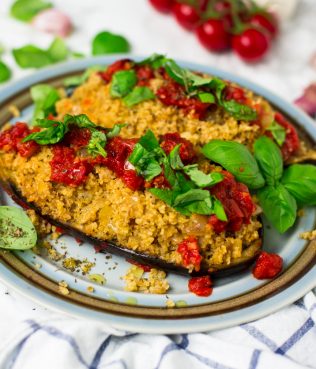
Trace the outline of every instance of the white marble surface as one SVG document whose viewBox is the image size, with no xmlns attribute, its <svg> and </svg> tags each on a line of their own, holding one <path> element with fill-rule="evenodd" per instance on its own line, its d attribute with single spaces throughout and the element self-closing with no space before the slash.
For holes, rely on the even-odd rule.
<svg viewBox="0 0 316 369">
<path fill-rule="evenodd" d="M 309 66 L 310 57 L 316 50 L 316 0 L 302 0 L 293 19 L 287 23 L 282 25 L 282 33 L 268 56 L 263 62 L 256 65 L 246 65 L 231 53 L 219 55 L 210 54 L 199 45 L 194 35 L 181 29 L 170 16 L 162 16 L 154 11 L 148 4 L 146 0 L 53 0 L 56 6 L 70 15 L 75 25 L 75 32 L 66 40 L 71 49 L 89 54 L 91 40 L 96 33 L 102 30 L 108 30 L 125 35 L 131 41 L 133 54 L 146 55 L 153 52 L 166 53 L 171 57 L 214 66 L 241 75 L 266 87 L 287 99 L 292 100 L 297 97 L 305 86 L 316 79 L 316 71 Z M 0 43 L 7 48 L 3 58 L 12 68 L 14 72 L 14 80 L 35 72 L 31 70 L 22 70 L 17 67 L 10 53 L 10 49 L 31 43 L 44 47 L 48 46 L 53 36 L 35 31 L 30 25 L 19 22 L 9 17 L 8 13 L 11 0 L 0 0 Z M 18 326 L 19 321 L 28 318 L 44 318 L 56 316 L 0 284 L 0 333 L 1 341 L 8 338 Z"/>
</svg>

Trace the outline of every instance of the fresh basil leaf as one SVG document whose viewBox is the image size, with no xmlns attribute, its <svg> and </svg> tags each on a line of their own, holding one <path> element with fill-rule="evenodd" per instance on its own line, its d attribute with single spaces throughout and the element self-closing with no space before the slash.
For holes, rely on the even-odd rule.
<svg viewBox="0 0 316 369">
<path fill-rule="evenodd" d="M 167 60 L 164 65 L 166 71 L 168 75 L 178 83 L 184 86 L 185 86 L 186 90 L 188 90 L 188 81 L 186 75 L 186 71 L 178 65 L 175 61 L 171 59 L 167 59 Z"/>
<path fill-rule="evenodd" d="M 109 130 L 106 135 L 108 139 L 110 139 L 119 135 L 122 128 L 126 127 L 128 125 L 126 124 L 116 124 L 112 127 L 113 128 Z"/>
<path fill-rule="evenodd" d="M 216 103 L 215 98 L 213 94 L 207 92 L 203 92 L 198 94 L 198 98 L 199 98 L 201 102 L 205 103 L 209 103 L 212 104 Z"/>
<path fill-rule="evenodd" d="M 57 62 L 66 60 L 69 54 L 69 51 L 63 39 L 59 37 L 56 37 L 51 44 L 47 51 L 53 62 Z"/>
<path fill-rule="evenodd" d="M 158 198 L 163 201 L 168 205 L 172 207 L 173 205 L 174 200 L 177 195 L 177 193 L 171 190 L 165 189 L 153 188 L 148 189 L 148 191 Z"/>
<path fill-rule="evenodd" d="M 279 146 L 282 146 L 285 141 L 286 137 L 286 129 L 275 121 L 274 121 L 268 126 L 267 130 L 270 131 L 273 137 Z"/>
<path fill-rule="evenodd" d="M 291 194 L 297 201 L 300 206 L 305 205 L 316 205 L 316 166 L 308 164 L 295 164 L 290 166 L 285 170 L 282 178 L 282 182 L 284 186 Z"/>
<path fill-rule="evenodd" d="M 40 0 L 18 0 L 13 3 L 13 4 L 10 11 L 11 16 L 22 21 L 26 22 L 31 21 L 36 14 L 45 9 L 51 8 L 52 6 L 51 2 L 47 2 Z"/>
<path fill-rule="evenodd" d="M 4 62 L 0 61 L 0 83 L 3 83 L 7 81 L 11 78 L 11 71 L 10 69 Z"/>
<path fill-rule="evenodd" d="M 62 122 L 57 121 L 41 120 L 36 121 L 38 122 L 43 121 L 43 125 L 49 122 L 47 121 L 52 122 L 53 125 L 39 132 L 35 132 L 25 137 L 22 141 L 23 142 L 31 141 L 31 140 L 36 142 L 41 145 L 55 144 L 56 143 L 61 141 L 66 133 L 68 132 L 68 128 L 67 125 Z"/>
<path fill-rule="evenodd" d="M 22 209 L 11 206 L 0 206 L 0 248 L 15 250 L 25 250 L 30 249 L 36 245 L 37 238 L 37 234 L 33 224 L 29 218 L 26 214 Z"/>
<path fill-rule="evenodd" d="M 47 128 L 53 127 L 56 126 L 56 122 L 54 120 L 46 119 L 37 119 L 35 125 L 36 127 Z"/>
<path fill-rule="evenodd" d="M 192 164 L 194 165 L 188 165 L 183 168 L 184 171 L 197 186 L 201 188 L 208 187 L 212 186 L 222 181 L 224 177 L 221 173 L 215 172 L 207 174 L 198 169 L 198 165 L 196 164 Z"/>
<path fill-rule="evenodd" d="M 266 136 L 262 136 L 254 142 L 254 156 L 258 163 L 262 173 L 268 185 L 274 185 L 281 179 L 283 171 L 283 161 L 281 152 L 277 145 L 270 139 Z"/>
<path fill-rule="evenodd" d="M 153 132 L 149 129 L 148 129 L 144 135 L 140 138 L 139 143 L 141 145 L 147 150 L 150 151 L 154 150 L 156 148 L 160 147 L 159 143 L 156 137 Z"/>
<path fill-rule="evenodd" d="M 135 64 L 140 66 L 144 65 L 148 65 L 154 69 L 157 69 L 164 66 L 165 63 L 168 59 L 163 55 L 158 54 L 154 53 L 149 57 Z"/>
<path fill-rule="evenodd" d="M 64 123 L 67 125 L 74 124 L 78 126 L 80 128 L 96 128 L 96 124 L 91 121 L 88 117 L 87 115 L 83 114 L 78 115 L 74 115 L 66 114 L 64 117 Z"/>
<path fill-rule="evenodd" d="M 215 197 L 214 202 L 213 211 L 217 218 L 222 221 L 227 221 L 228 219 L 223 206 L 221 202 L 217 199 Z"/>
<path fill-rule="evenodd" d="M 186 69 L 185 72 L 186 79 L 188 80 L 188 84 L 191 89 L 195 89 L 198 87 L 209 85 L 213 78 L 211 77 L 204 77 L 190 71 Z"/>
<path fill-rule="evenodd" d="M 41 49 L 36 46 L 32 45 L 27 45 L 20 48 L 13 49 L 13 55 L 18 65 L 22 68 L 40 68 L 49 65 L 53 63 L 52 59 L 49 53 L 45 50 Z"/>
<path fill-rule="evenodd" d="M 267 186 L 259 190 L 257 193 L 258 198 L 264 214 L 267 218 L 277 230 L 281 233 L 283 233 L 291 227 L 292 227 L 296 219 L 297 213 L 297 207 L 295 199 L 281 183 L 276 186 Z"/>
<path fill-rule="evenodd" d="M 222 105 L 224 109 L 236 119 L 239 120 L 249 121 L 254 120 L 257 118 L 257 114 L 255 110 L 250 107 L 246 105 L 241 104 L 234 100 L 229 100 L 227 101 L 222 101 Z"/>
<path fill-rule="evenodd" d="M 235 176 L 238 181 L 244 183 L 251 189 L 257 189 L 264 186 L 265 182 L 263 177 L 259 170 L 258 164 L 246 146 L 236 142 L 219 140 L 213 140 L 202 147 L 202 152 L 206 157 L 219 164 Z"/>
<path fill-rule="evenodd" d="M 72 87 L 81 85 L 85 82 L 87 81 L 87 80 L 90 76 L 92 74 L 95 72 L 104 71 L 105 67 L 97 65 L 96 65 L 87 69 L 85 72 L 78 76 L 74 76 L 66 78 L 63 82 L 65 87 Z"/>
<path fill-rule="evenodd" d="M 174 206 L 183 206 L 196 201 L 203 201 L 208 198 L 210 197 L 210 192 L 206 190 L 196 189 L 192 189 L 190 190 L 177 196 L 174 202 Z"/>
<path fill-rule="evenodd" d="M 149 100 L 155 99 L 155 95 L 152 91 L 152 90 L 145 86 L 136 86 L 130 93 L 123 98 L 123 101 L 127 107 L 131 107 L 135 105 L 144 101 Z"/>
<path fill-rule="evenodd" d="M 169 161 L 172 169 L 177 170 L 179 170 L 183 168 L 184 166 L 180 157 L 179 152 L 181 145 L 182 144 L 179 144 L 172 149 L 169 155 Z"/>
<path fill-rule="evenodd" d="M 197 214 L 204 215 L 209 215 L 213 214 L 213 206 L 211 196 L 209 195 L 210 196 L 204 199 L 205 200 L 195 201 L 190 203 L 182 206 L 175 206 L 175 209 L 185 215 Z"/>
<path fill-rule="evenodd" d="M 141 159 L 146 153 L 147 151 L 140 143 L 136 143 L 132 152 L 128 158 L 128 161 L 134 166 L 136 166 Z"/>
<path fill-rule="evenodd" d="M 180 188 L 176 174 L 172 168 L 170 164 L 169 159 L 166 157 L 165 156 L 162 160 L 162 162 L 164 170 L 163 172 L 166 179 L 172 188 L 176 190 L 180 190 Z"/>
<path fill-rule="evenodd" d="M 119 71 L 115 73 L 114 74 L 112 78 L 111 84 L 110 93 L 112 97 L 123 97 L 130 93 L 133 89 L 137 82 L 137 78 L 136 73 L 134 70 L 125 70 L 123 71 Z"/>
<path fill-rule="evenodd" d="M 46 118 L 50 114 L 55 114 L 56 112 L 55 105 L 58 100 L 60 100 L 60 95 L 57 89 L 49 85 L 43 84 L 33 86 L 30 90 L 32 99 L 35 105 L 32 120 L 32 124 L 35 124 L 36 120 Z"/>
<path fill-rule="evenodd" d="M 189 191 L 190 189 L 194 189 L 196 187 L 192 180 L 187 180 L 185 176 L 180 172 L 176 172 L 175 174 L 176 180 L 176 184 L 179 189 L 181 192 L 182 193 Z"/>
<path fill-rule="evenodd" d="M 116 53 L 126 53 L 130 51 L 130 45 L 126 38 L 120 35 L 115 34 L 105 31 L 104 31 L 97 34 L 94 38 L 92 42 L 92 55 L 98 55 Z"/>
<path fill-rule="evenodd" d="M 99 155 L 100 155 L 106 158 L 107 154 L 104 148 L 106 144 L 107 139 L 105 134 L 102 132 L 97 130 L 93 130 L 91 134 L 91 136 L 87 146 L 87 149 L 88 153 L 94 156 Z"/>
<path fill-rule="evenodd" d="M 142 171 L 141 174 L 147 182 L 151 180 L 157 176 L 162 172 L 162 169 L 159 163 L 155 159 L 151 159 L 146 162 L 146 165 Z"/>
</svg>

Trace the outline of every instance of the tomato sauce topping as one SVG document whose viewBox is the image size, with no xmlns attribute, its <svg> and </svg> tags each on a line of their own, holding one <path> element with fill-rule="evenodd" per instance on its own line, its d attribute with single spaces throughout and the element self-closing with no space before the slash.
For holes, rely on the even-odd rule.
<svg viewBox="0 0 316 369">
<path fill-rule="evenodd" d="M 170 154 L 170 153 L 174 147 L 180 144 L 181 144 L 179 151 L 179 154 L 181 159 L 184 164 L 189 164 L 196 160 L 196 155 L 193 144 L 189 141 L 184 138 L 181 137 L 179 133 L 169 133 L 162 136 L 161 137 L 161 143 L 160 145 L 162 148 L 166 153 L 166 154 Z"/>
<path fill-rule="evenodd" d="M 136 66 L 136 73 L 138 81 L 137 85 L 140 86 L 148 86 L 150 81 L 150 79 L 154 78 L 154 73 L 153 69 L 149 66 L 147 65 L 143 65 L 145 66 Z"/>
<path fill-rule="evenodd" d="M 252 271 L 253 275 L 256 279 L 271 279 L 278 275 L 282 270 L 283 264 L 283 259 L 278 254 L 268 253 L 264 251 L 263 250 L 260 254 Z"/>
<path fill-rule="evenodd" d="M 181 109 L 186 113 L 192 112 L 195 117 L 199 119 L 204 119 L 206 115 L 207 111 L 211 104 L 201 102 L 198 98 L 192 97 L 188 97 L 185 93 L 183 86 L 173 81 L 168 81 L 162 86 L 158 90 L 156 94 L 159 99 L 164 105 L 177 107 Z"/>
<path fill-rule="evenodd" d="M 132 259 L 126 259 L 126 261 L 143 269 L 145 273 L 146 272 L 150 272 L 152 268 L 151 266 L 140 263 Z"/>
<path fill-rule="evenodd" d="M 30 133 L 38 131 L 38 128 L 31 129 L 24 123 L 19 122 L 10 128 L 0 133 L 0 149 L 7 151 L 15 151 L 19 153 L 23 157 L 29 157 L 33 155 L 40 150 L 40 146 L 36 142 L 30 141 L 23 143 L 22 139 L 29 135 Z"/>
<path fill-rule="evenodd" d="M 91 137 L 91 133 L 89 129 L 85 128 L 81 128 L 74 126 L 71 125 L 69 131 L 65 136 L 63 140 L 64 145 L 73 147 L 74 149 L 78 149 L 82 147 L 87 146 Z"/>
<path fill-rule="evenodd" d="M 121 59 L 123 60 L 119 60 L 108 66 L 106 70 L 103 72 L 99 72 L 99 76 L 107 83 L 111 81 L 113 74 L 117 72 L 118 71 L 131 69 L 133 64 L 131 60 L 129 59 Z"/>
<path fill-rule="evenodd" d="M 205 297 L 210 296 L 213 290 L 212 286 L 212 282 L 209 275 L 206 276 L 198 277 L 193 277 L 189 280 L 188 285 L 189 291 L 197 295 L 198 296 Z"/>
<path fill-rule="evenodd" d="M 229 85 L 225 88 L 224 93 L 224 99 L 229 101 L 230 100 L 234 100 L 241 104 L 246 104 L 247 100 L 247 98 L 245 94 L 245 92 L 242 88 L 230 85 Z"/>
<path fill-rule="evenodd" d="M 253 202 L 247 186 L 241 183 L 237 182 L 232 174 L 223 170 L 224 180 L 212 187 L 210 191 L 223 205 L 228 221 L 221 221 L 214 215 L 210 215 L 209 223 L 215 231 L 216 233 L 220 233 L 224 231 L 231 231 L 235 232 L 240 230 L 243 224 L 249 224 L 251 216 L 255 210 L 255 205 Z"/>
<path fill-rule="evenodd" d="M 178 246 L 177 251 L 181 254 L 183 263 L 184 266 L 189 267 L 193 266 L 195 271 L 199 271 L 202 258 L 199 251 L 199 246 L 197 240 L 194 236 L 189 236 L 189 237 L 183 240 Z"/>
</svg>

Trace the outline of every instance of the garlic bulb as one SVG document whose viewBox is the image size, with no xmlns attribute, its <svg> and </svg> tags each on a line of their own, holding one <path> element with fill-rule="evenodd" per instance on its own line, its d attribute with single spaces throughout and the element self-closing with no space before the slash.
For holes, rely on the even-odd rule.
<svg viewBox="0 0 316 369">
<path fill-rule="evenodd" d="M 72 24 L 70 19 L 67 15 L 60 11 L 56 9 L 49 9 L 41 11 L 32 21 L 33 26 L 39 30 L 63 37 L 65 37 L 71 32 L 72 28 Z"/>
</svg>

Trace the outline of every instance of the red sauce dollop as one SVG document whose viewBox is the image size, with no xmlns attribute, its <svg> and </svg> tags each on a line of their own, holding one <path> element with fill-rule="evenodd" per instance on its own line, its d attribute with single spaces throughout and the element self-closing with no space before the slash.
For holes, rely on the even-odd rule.
<svg viewBox="0 0 316 369">
<path fill-rule="evenodd" d="M 150 79 L 154 78 L 154 74 L 153 70 L 150 66 L 146 65 L 142 66 L 140 66 L 136 67 L 136 73 L 138 80 L 137 86 L 148 86 L 150 81 Z"/>
<path fill-rule="evenodd" d="M 209 275 L 205 276 L 199 277 L 193 277 L 189 280 L 188 285 L 189 291 L 199 296 L 205 297 L 210 296 L 213 290 L 212 286 L 212 282 Z"/>
<path fill-rule="evenodd" d="M 7 151 L 15 151 L 19 153 L 23 157 L 30 157 L 40 150 L 40 146 L 34 141 L 30 141 L 23 143 L 22 139 L 29 135 L 30 133 L 38 131 L 37 127 L 31 130 L 26 123 L 19 122 L 7 130 L 0 133 L 0 149 Z"/>
<path fill-rule="evenodd" d="M 245 104 L 247 102 L 247 98 L 245 94 L 245 92 L 242 88 L 230 85 L 229 85 L 225 88 L 224 93 L 224 99 L 227 100 L 234 100 L 241 104 Z"/>
<path fill-rule="evenodd" d="M 189 141 L 184 138 L 181 137 L 179 133 L 175 132 L 177 133 L 170 133 L 166 134 L 161 137 L 161 143 L 160 145 L 164 151 L 168 154 L 171 152 L 174 147 L 180 144 L 181 144 L 179 151 L 179 154 L 181 159 L 184 164 L 189 164 L 193 162 L 196 158 L 196 156 L 193 144 Z"/>
<path fill-rule="evenodd" d="M 103 72 L 99 72 L 100 77 L 107 83 L 111 81 L 113 74 L 117 72 L 118 71 L 124 70 L 128 70 L 132 68 L 132 61 L 129 59 L 121 59 L 123 60 L 119 60 L 108 66 L 106 70 Z"/>
<path fill-rule="evenodd" d="M 235 232 L 240 230 L 243 224 L 249 224 L 251 216 L 255 210 L 255 205 L 253 202 L 247 186 L 241 183 L 237 182 L 232 174 L 226 171 L 222 171 L 224 177 L 223 181 L 212 187 L 210 191 L 217 199 L 221 201 L 228 219 L 227 222 L 219 220 L 215 215 L 211 215 L 210 218 L 209 223 L 217 233 L 225 231 L 231 231 Z"/>
<path fill-rule="evenodd" d="M 283 264 L 283 260 L 278 254 L 268 253 L 264 251 L 263 250 L 260 254 L 252 271 L 253 275 L 256 279 L 271 279 L 278 275 L 282 270 Z"/>
<path fill-rule="evenodd" d="M 183 263 L 183 265 L 187 267 L 192 266 L 193 266 L 195 271 L 199 271 L 202 258 L 199 251 L 199 246 L 197 240 L 194 236 L 189 236 L 189 237 L 183 240 L 178 246 L 177 251 L 181 254 Z"/>
</svg>

